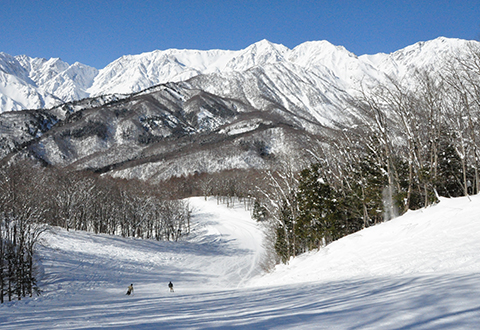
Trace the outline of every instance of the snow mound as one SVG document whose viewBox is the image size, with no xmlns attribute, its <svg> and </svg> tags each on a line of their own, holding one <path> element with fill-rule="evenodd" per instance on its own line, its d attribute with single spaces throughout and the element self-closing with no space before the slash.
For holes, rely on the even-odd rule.
<svg viewBox="0 0 480 330">
<path fill-rule="evenodd" d="M 407 275 L 459 274 L 480 273 L 480 195 L 454 199 L 441 198 L 440 203 L 425 209 L 410 211 L 398 218 L 363 230 L 343 238 L 318 251 L 310 252 L 293 259 L 288 265 L 278 265 L 274 271 L 252 282 L 256 286 L 317 281 L 330 281 L 357 278 L 371 278 Z"/>
</svg>

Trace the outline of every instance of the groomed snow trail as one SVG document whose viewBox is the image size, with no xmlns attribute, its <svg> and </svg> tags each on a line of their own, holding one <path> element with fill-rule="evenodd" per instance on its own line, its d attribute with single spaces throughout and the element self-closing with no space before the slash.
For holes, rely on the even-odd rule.
<svg viewBox="0 0 480 330">
<path fill-rule="evenodd" d="M 7 303 L 0 305 L 0 329 L 229 329 L 370 329 L 374 330 L 409 329 L 477 329 L 480 322 L 480 195 L 469 198 L 443 200 L 436 206 L 409 213 L 391 221 L 362 231 L 344 238 L 319 251 L 303 255 L 269 274 L 259 276 L 258 262 L 263 254 L 262 236 L 257 225 L 239 205 L 233 209 L 199 198 L 189 200 L 193 208 L 192 232 L 187 239 L 177 242 L 158 242 L 60 230 L 45 235 L 45 245 L 40 250 L 45 274 L 41 282 L 44 292 L 41 296 Z M 130 283 L 135 284 L 134 296 L 125 296 L 125 290 Z M 172 279 L 176 292 L 168 292 L 167 283 Z"/>
<path fill-rule="evenodd" d="M 79 309 L 79 305 L 99 304 L 108 308 L 116 308 L 117 304 L 122 305 L 126 298 L 136 301 L 140 310 L 146 301 L 168 298 L 170 293 L 167 287 L 169 280 L 174 283 L 175 294 L 195 294 L 240 288 L 251 277 L 260 274 L 259 261 L 263 254 L 262 233 L 255 221 L 251 219 L 249 211 L 244 210 L 243 204 L 238 204 L 233 207 L 218 205 L 215 199 L 190 198 L 189 203 L 193 211 L 191 222 L 191 234 L 184 236 L 177 242 L 165 242 L 149 240 L 133 239 L 75 231 L 68 232 L 62 229 L 53 229 L 43 236 L 43 243 L 39 248 L 43 275 L 40 284 L 44 291 L 41 296 L 23 301 L 8 303 L 12 311 L 34 305 L 39 306 L 55 305 L 59 315 L 68 315 Z M 18 327 L 36 329 L 42 327 L 32 320 L 24 319 L 18 315 L 0 323 L 0 328 L 18 329 Z M 130 283 L 134 284 L 134 297 L 125 297 L 126 288 Z M 78 327 L 81 321 L 63 320 L 62 328 L 68 328 L 70 323 Z M 0 310 L 0 321 L 4 321 L 6 304 Z M 48 320 L 53 316 L 48 310 L 44 310 L 44 318 Z M 72 304 L 78 307 L 61 308 Z M 37 313 L 35 318 L 42 318 L 41 313 Z"/>
<path fill-rule="evenodd" d="M 215 289 L 236 288 L 249 279 L 260 272 L 257 266 L 263 252 L 262 245 L 262 234 L 255 221 L 250 218 L 250 214 L 239 205 L 232 208 L 217 204 L 214 199 L 206 201 L 202 198 L 190 198 L 189 202 L 193 212 L 191 222 L 191 234 L 184 236 L 177 242 L 164 242 L 136 239 L 125 239 L 120 237 L 80 232 L 69 232 L 59 229 L 44 236 L 45 246 L 41 249 L 43 257 L 42 263 L 46 273 L 44 281 L 46 288 L 44 296 L 51 294 L 56 295 L 60 292 L 73 293 L 84 290 L 94 290 L 106 288 L 123 292 L 127 285 L 133 283 L 136 292 L 146 295 L 164 291 L 168 282 L 173 281 L 177 292 L 208 291 Z"/>
</svg>

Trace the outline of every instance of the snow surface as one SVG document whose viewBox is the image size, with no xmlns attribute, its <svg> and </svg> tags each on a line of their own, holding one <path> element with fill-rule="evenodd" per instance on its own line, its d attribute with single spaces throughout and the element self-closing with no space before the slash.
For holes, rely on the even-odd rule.
<svg viewBox="0 0 480 330">
<path fill-rule="evenodd" d="M 178 242 L 160 242 L 58 230 L 44 234 L 44 243 L 39 250 L 44 274 L 41 283 L 44 292 L 41 296 L 0 304 L 0 329 L 96 329 L 100 328 L 123 329 L 478 329 L 480 320 L 480 195 L 468 198 L 444 199 L 437 205 L 407 214 L 391 221 L 364 230 L 339 240 L 320 250 L 303 255 L 267 274 L 260 274 L 259 263 L 264 252 L 261 242 L 262 234 L 259 226 L 250 217 L 241 204 L 231 208 L 217 204 L 214 199 L 193 198 L 188 200 L 193 208 L 192 234 Z M 130 283 L 135 284 L 134 296 L 125 296 L 125 290 Z M 175 284 L 175 293 L 168 292 L 167 283 L 171 280 Z"/>
</svg>

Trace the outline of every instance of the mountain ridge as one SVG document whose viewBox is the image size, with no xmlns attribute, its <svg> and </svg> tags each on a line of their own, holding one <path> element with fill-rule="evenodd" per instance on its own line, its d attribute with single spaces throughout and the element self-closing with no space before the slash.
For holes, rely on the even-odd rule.
<svg viewBox="0 0 480 330">
<path fill-rule="evenodd" d="M 0 158 L 9 157 L 32 158 L 49 165 L 106 173 L 123 178 L 139 178 L 156 181 L 199 173 L 211 173 L 238 169 L 269 170 L 278 166 L 280 157 L 291 159 L 297 171 L 307 165 L 311 157 L 309 153 L 327 140 L 331 141 L 345 128 L 354 127 L 362 118 L 353 104 L 363 86 L 367 93 L 376 87 L 406 78 L 413 72 L 447 64 L 447 58 L 468 45 L 469 41 L 440 38 L 427 42 L 418 43 L 391 54 L 381 54 L 359 57 L 340 46 L 335 46 L 326 41 L 306 43 L 291 49 L 263 40 L 240 51 L 222 51 L 168 50 L 123 57 L 109 65 L 109 69 L 98 73 L 95 77 L 112 83 L 99 84 L 106 90 L 97 96 L 92 95 L 94 71 L 77 64 L 68 67 L 58 59 L 36 60 L 32 67 L 43 68 L 37 74 L 26 77 L 29 70 L 15 66 L 20 60 L 28 62 L 28 58 L 17 58 L 3 54 L 0 63 L 5 69 L 0 72 L 0 83 L 3 76 L 21 85 L 21 77 L 46 83 L 38 91 L 58 83 L 57 89 L 65 91 L 82 90 L 91 97 L 64 103 L 47 92 L 59 105 L 45 109 L 26 111 L 9 111 L 0 113 Z M 38 104 L 47 105 L 33 86 L 29 91 Z M 164 71 L 174 81 L 160 83 Z M 0 85 L 0 90 L 12 88 L 11 84 Z M 75 73 L 79 73 L 83 80 L 75 82 Z M 18 71 L 18 77 L 5 73 Z M 114 94 L 113 86 L 119 89 Z"/>
<path fill-rule="evenodd" d="M 256 66 L 286 63 L 294 64 L 302 69 L 312 70 L 328 78 L 331 84 L 352 92 L 365 77 L 373 82 L 383 80 L 385 74 L 401 75 L 405 68 L 422 60 L 421 65 L 430 65 L 438 59 L 434 49 L 443 49 L 440 53 L 444 56 L 447 48 L 453 51 L 464 46 L 468 41 L 441 37 L 430 41 L 420 42 L 390 54 L 362 55 L 358 56 L 350 52 L 342 46 L 336 46 L 325 40 L 305 42 L 291 49 L 264 39 L 241 50 L 200 50 L 178 49 L 156 50 L 135 55 L 124 55 L 100 70 L 77 62 L 71 65 L 58 58 L 45 59 L 29 57 L 25 55 L 13 56 L 0 52 L 0 112 L 26 109 L 49 108 L 68 102 L 108 94 L 130 94 L 163 83 L 185 81 L 197 75 L 215 73 L 244 72 Z"/>
</svg>

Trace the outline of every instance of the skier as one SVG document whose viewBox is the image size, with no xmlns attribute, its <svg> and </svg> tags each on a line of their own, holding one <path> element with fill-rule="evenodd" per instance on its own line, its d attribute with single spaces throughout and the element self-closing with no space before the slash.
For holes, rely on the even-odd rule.
<svg viewBox="0 0 480 330">
<path fill-rule="evenodd" d="M 174 284 L 170 281 L 168 285 L 169 289 L 170 287 L 170 292 L 174 292 L 173 285 Z"/>
<path fill-rule="evenodd" d="M 131 295 L 132 293 L 132 296 L 134 291 L 133 284 L 129 285 L 131 286 L 128 286 L 127 290 L 126 295 Z"/>
</svg>

